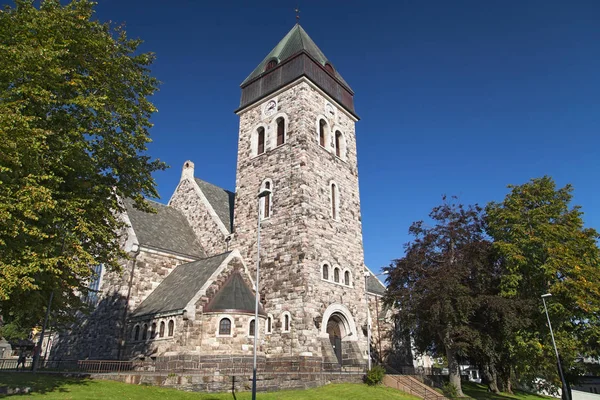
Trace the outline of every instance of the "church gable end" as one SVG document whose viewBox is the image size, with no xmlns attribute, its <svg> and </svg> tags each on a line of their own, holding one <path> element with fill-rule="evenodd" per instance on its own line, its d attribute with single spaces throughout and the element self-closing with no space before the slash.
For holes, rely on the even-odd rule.
<svg viewBox="0 0 600 400">
<path fill-rule="evenodd" d="M 170 206 L 180 211 L 188 221 L 200 242 L 208 254 L 218 254 L 227 250 L 229 237 L 232 231 L 233 193 L 201 180 L 194 177 L 194 164 L 190 161 L 185 161 L 180 182 L 169 202 Z"/>
</svg>

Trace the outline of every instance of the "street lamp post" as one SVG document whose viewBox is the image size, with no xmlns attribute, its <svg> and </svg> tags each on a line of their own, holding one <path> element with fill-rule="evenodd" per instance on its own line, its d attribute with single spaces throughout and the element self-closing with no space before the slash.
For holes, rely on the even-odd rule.
<svg viewBox="0 0 600 400">
<path fill-rule="evenodd" d="M 548 324 L 557 361 L 558 369 L 562 385 L 563 399 L 570 400 L 570 394 L 568 393 L 568 389 L 565 378 L 563 372 L 561 363 L 554 336 L 545 300 L 545 298 L 551 297 L 552 295 L 550 292 L 541 296 L 543 302 Z"/>
<path fill-rule="evenodd" d="M 368 271 L 364 271 L 365 283 L 365 297 L 367 308 L 367 336 L 368 358 L 368 370 L 371 370 L 372 365 L 371 354 L 371 320 L 369 304 L 368 298 L 367 283 L 368 277 L 372 275 L 375 277 L 388 274 L 389 272 L 385 271 L 379 274 L 372 274 Z"/>
<path fill-rule="evenodd" d="M 261 199 L 271 194 L 271 190 L 265 189 L 258 194 L 258 211 L 257 215 L 258 219 L 257 226 L 257 255 L 256 270 L 255 293 L 255 307 L 254 330 L 253 359 L 253 369 L 252 392 L 252 400 L 256 400 L 256 386 L 257 364 L 257 341 L 259 329 L 258 328 L 259 293 L 260 263 L 260 241 L 261 219 Z"/>
</svg>

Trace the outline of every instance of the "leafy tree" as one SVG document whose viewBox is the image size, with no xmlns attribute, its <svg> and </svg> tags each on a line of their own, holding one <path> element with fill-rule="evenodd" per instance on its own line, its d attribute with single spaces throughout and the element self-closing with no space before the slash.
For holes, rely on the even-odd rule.
<svg viewBox="0 0 600 400">
<path fill-rule="evenodd" d="M 463 396 L 461 385 L 458 356 L 467 354 L 473 343 L 479 340 L 479 332 L 473 327 L 472 319 L 481 302 L 482 289 L 488 286 L 486 280 L 491 261 L 490 257 L 491 243 L 484 238 L 483 223 L 480 207 L 449 203 L 444 196 L 444 203 L 433 209 L 429 215 L 435 226 L 427 227 L 422 220 L 412 224 L 409 231 L 415 238 L 412 242 L 406 245 L 406 252 L 404 257 L 395 261 L 389 268 L 388 287 L 386 302 L 397 306 L 399 322 L 410 329 L 417 351 L 438 354 L 445 354 L 448 361 L 451 384 L 456 388 L 458 396 Z"/>
<path fill-rule="evenodd" d="M 142 200 L 144 196 L 157 197 L 152 172 L 164 169 L 164 164 L 145 155 L 151 125 L 150 117 L 156 110 L 148 98 L 157 90 L 158 81 L 150 75 L 149 67 L 155 57 L 150 53 L 136 51 L 141 41 L 128 39 L 124 30 L 93 19 L 93 3 L 87 0 L 75 0 L 64 6 L 57 0 L 45 0 L 36 8 L 32 0 L 16 0 L 14 7 L 7 6 L 0 13 L 0 311 L 5 323 L 12 326 L 7 332 L 23 332 L 41 321 L 50 293 L 54 292 L 53 308 L 69 315 L 80 306 L 94 265 L 102 263 L 108 268 L 118 268 L 118 257 L 123 257 L 116 234 L 122 226 L 117 216 L 122 207 L 117 198 L 132 197 L 140 208 L 147 209 Z"/>
<path fill-rule="evenodd" d="M 520 299 L 535 304 L 529 314 L 522 314 L 533 322 L 528 328 L 516 330 L 512 337 L 514 364 L 520 376 L 526 380 L 541 376 L 551 379 L 555 383 L 559 383 L 553 349 L 540 295 L 550 292 L 553 296 L 547 304 L 558 347 L 564 364 L 571 370 L 583 364 L 575 362 L 580 355 L 598 356 L 600 351 L 600 253 L 597 243 L 600 235 L 593 229 L 584 227 L 581 209 L 577 206 L 570 206 L 573 189 L 570 185 L 557 189 L 551 177 L 542 177 L 519 186 L 508 186 L 511 190 L 502 203 L 490 203 L 487 207 L 487 230 L 492 238 L 504 270 L 500 283 L 501 295 L 506 298 Z"/>
</svg>

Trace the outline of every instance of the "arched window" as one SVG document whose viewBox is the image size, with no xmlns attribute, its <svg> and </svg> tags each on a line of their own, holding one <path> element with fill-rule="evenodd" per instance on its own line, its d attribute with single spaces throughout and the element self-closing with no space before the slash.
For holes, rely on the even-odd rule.
<svg viewBox="0 0 600 400">
<path fill-rule="evenodd" d="M 324 264 L 322 268 L 322 277 L 324 280 L 328 280 L 329 278 L 329 268 L 328 264 Z"/>
<path fill-rule="evenodd" d="M 325 120 L 321 119 L 319 122 L 319 142 L 320 146 L 325 147 L 326 147 L 327 141 L 327 124 Z"/>
<path fill-rule="evenodd" d="M 349 271 L 345 271 L 344 274 L 344 284 L 348 286 L 350 286 L 351 282 L 350 276 L 350 272 Z"/>
<path fill-rule="evenodd" d="M 276 122 L 277 128 L 277 140 L 276 144 L 277 146 L 281 145 L 285 143 L 285 121 L 283 117 L 279 117 Z"/>
<path fill-rule="evenodd" d="M 160 322 L 159 337 L 162 338 L 163 338 L 165 334 L 165 322 L 163 321 Z"/>
<path fill-rule="evenodd" d="M 265 71 L 267 71 L 274 68 L 276 65 L 277 67 L 277 60 L 273 59 L 267 63 L 265 67 Z"/>
<path fill-rule="evenodd" d="M 258 129 L 257 142 L 257 155 L 263 154 L 265 151 L 265 130 L 263 127 L 259 127 Z"/>
<path fill-rule="evenodd" d="M 150 339 L 154 339 L 156 335 L 156 331 L 157 325 L 156 323 L 152 323 L 151 328 Z"/>
<path fill-rule="evenodd" d="M 168 325 L 168 335 L 169 337 L 173 336 L 174 332 L 174 322 L 173 320 L 169 320 Z"/>
<path fill-rule="evenodd" d="M 331 195 L 331 215 L 333 219 L 337 220 L 339 216 L 338 208 L 339 202 L 339 195 L 337 186 L 335 183 L 331 183 L 330 189 Z"/>
<path fill-rule="evenodd" d="M 148 325 L 146 324 L 143 325 L 142 336 L 142 340 L 146 340 L 147 339 L 148 331 Z"/>
<path fill-rule="evenodd" d="M 266 219 L 271 216 L 272 208 L 273 185 L 271 181 L 268 179 L 261 184 L 260 192 L 267 190 L 271 191 L 269 194 L 260 198 L 261 208 L 261 219 Z"/>
<path fill-rule="evenodd" d="M 220 320 L 219 327 L 219 335 L 225 335 L 223 336 L 231 335 L 231 320 L 228 318 L 223 318 Z"/>
<path fill-rule="evenodd" d="M 265 218 L 269 218 L 270 216 L 270 200 L 271 194 L 270 194 L 266 196 L 265 195 L 264 200 L 263 217 Z M 265 189 L 267 190 L 271 190 L 271 186 L 270 182 L 265 182 Z"/>
<path fill-rule="evenodd" d="M 250 322 L 248 332 L 248 336 L 253 337 L 254 337 L 255 333 L 255 321 L 253 318 Z"/>
<path fill-rule="evenodd" d="M 340 281 L 340 273 L 339 268 L 334 268 L 334 282 L 339 283 Z"/>
<path fill-rule="evenodd" d="M 291 317 L 289 312 L 284 312 L 282 316 L 282 332 L 290 332 L 291 321 Z"/>
<path fill-rule="evenodd" d="M 272 322 L 273 318 L 272 315 L 268 315 L 266 322 L 266 326 L 265 333 L 267 334 L 271 334 L 272 332 Z"/>
<path fill-rule="evenodd" d="M 135 325 L 134 332 L 134 339 L 135 341 L 139 340 L 140 331 L 140 327 L 139 325 Z"/>
</svg>

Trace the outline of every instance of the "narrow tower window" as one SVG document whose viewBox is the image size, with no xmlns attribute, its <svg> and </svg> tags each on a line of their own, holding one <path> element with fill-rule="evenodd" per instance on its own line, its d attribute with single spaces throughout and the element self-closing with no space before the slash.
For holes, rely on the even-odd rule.
<svg viewBox="0 0 600 400">
<path fill-rule="evenodd" d="M 264 190 L 268 190 L 272 192 L 265 196 L 260 198 L 261 206 L 261 219 L 266 219 L 270 217 L 272 205 L 273 185 L 271 181 L 268 179 L 261 184 L 260 192 L 263 192 Z"/>
<path fill-rule="evenodd" d="M 322 276 L 324 280 L 328 280 L 329 278 L 328 274 L 329 272 L 329 268 L 328 264 L 324 264 L 322 268 Z"/>
<path fill-rule="evenodd" d="M 340 131 L 336 131 L 335 134 L 335 149 L 336 155 L 337 157 L 341 157 L 341 137 L 342 135 Z"/>
<path fill-rule="evenodd" d="M 258 140 L 257 155 L 263 154 L 265 151 L 265 132 L 264 128 L 260 127 L 259 129 L 258 127 Z"/>
<path fill-rule="evenodd" d="M 290 328 L 290 318 L 289 314 L 285 314 L 284 317 L 284 326 L 283 328 L 284 332 L 289 332 Z"/>
<path fill-rule="evenodd" d="M 156 335 L 156 331 L 157 325 L 156 323 L 152 323 L 151 328 L 150 339 L 154 339 Z"/>
<path fill-rule="evenodd" d="M 266 322 L 266 333 L 270 334 L 271 332 L 272 334 L 272 323 L 273 317 L 270 315 L 269 315 Z"/>
<path fill-rule="evenodd" d="M 148 331 L 148 325 L 146 324 L 143 325 L 142 336 L 142 340 L 146 340 L 147 339 Z"/>
<path fill-rule="evenodd" d="M 340 281 L 340 277 L 339 270 L 340 269 L 336 268 L 334 270 L 334 282 L 339 283 Z"/>
<path fill-rule="evenodd" d="M 169 320 L 168 325 L 168 336 L 173 336 L 174 332 L 174 322 L 173 320 Z"/>
<path fill-rule="evenodd" d="M 270 200 L 271 194 L 268 195 L 264 197 L 264 206 L 263 217 L 265 218 L 269 218 L 270 214 Z M 270 190 L 271 188 L 271 186 L 270 182 L 266 182 L 265 185 L 265 189 Z"/>
<path fill-rule="evenodd" d="M 338 189 L 336 184 L 332 182 L 331 187 L 331 212 L 332 218 L 337 220 L 338 218 Z"/>
<path fill-rule="evenodd" d="M 138 325 L 136 325 L 134 329 L 134 339 L 135 341 L 139 340 L 140 332 L 140 326 Z"/>
<path fill-rule="evenodd" d="M 345 271 L 344 274 L 344 284 L 348 286 L 350 286 L 351 279 L 350 278 L 350 273 L 349 271 Z"/>
<path fill-rule="evenodd" d="M 319 142 L 322 147 L 325 147 L 326 145 L 326 123 L 325 121 L 321 119 L 319 123 Z"/>
<path fill-rule="evenodd" d="M 159 332 L 159 337 L 162 338 L 164 337 L 165 333 L 165 322 L 161 320 Z"/>
<path fill-rule="evenodd" d="M 277 146 L 281 145 L 285 143 L 285 120 L 281 117 L 277 119 Z"/>
</svg>

